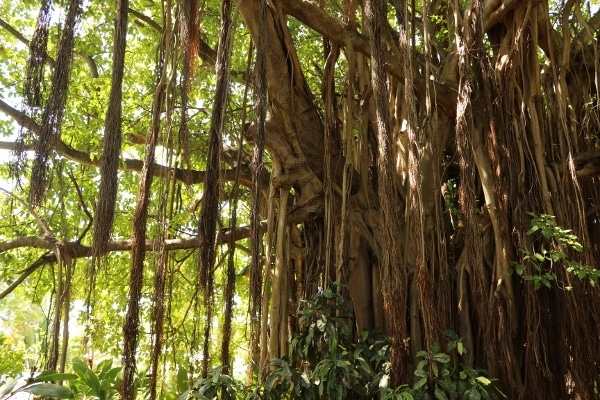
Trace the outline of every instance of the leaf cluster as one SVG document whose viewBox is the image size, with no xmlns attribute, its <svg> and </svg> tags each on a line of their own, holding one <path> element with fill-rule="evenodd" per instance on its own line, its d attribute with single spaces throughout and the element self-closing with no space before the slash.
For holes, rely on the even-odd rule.
<svg viewBox="0 0 600 400">
<path fill-rule="evenodd" d="M 471 400 L 488 399 L 497 399 L 501 393 L 494 385 L 492 380 L 486 377 L 486 371 L 474 368 L 459 361 L 463 356 L 467 354 L 467 350 L 459 337 L 453 331 L 447 331 L 446 335 L 449 339 L 444 352 L 438 342 L 434 343 L 430 351 L 418 351 L 417 356 L 421 358 L 414 373 L 417 378 L 412 389 L 412 395 L 414 399 L 435 399 L 439 400 L 452 399 L 467 399 Z"/>
<path fill-rule="evenodd" d="M 121 367 L 112 367 L 112 360 L 101 361 L 94 370 L 83 360 L 79 358 L 75 358 L 72 363 L 73 373 L 61 373 L 54 370 L 47 370 L 34 377 L 29 378 L 24 383 L 22 378 L 18 378 L 0 388 L 0 400 L 7 400 L 19 393 L 27 393 L 39 396 L 62 399 L 75 398 L 94 398 L 100 400 L 107 400 L 117 398 L 120 381 L 119 375 Z M 67 385 L 59 384 L 66 381 Z"/>
<path fill-rule="evenodd" d="M 525 280 L 532 281 L 536 290 L 544 286 L 550 289 L 553 283 L 558 280 L 555 268 L 557 263 L 565 263 L 567 272 L 571 273 L 581 280 L 587 280 L 591 285 L 595 285 L 600 277 L 600 271 L 589 266 L 583 265 L 569 257 L 569 251 L 582 252 L 583 247 L 578 238 L 570 229 L 566 229 L 558 225 L 553 215 L 528 213 L 532 218 L 527 235 L 538 235 L 539 247 L 535 250 L 522 249 L 523 257 L 523 263 L 512 263 L 515 272 Z M 570 286 L 562 284 L 565 289 L 570 290 Z"/>
<path fill-rule="evenodd" d="M 298 312 L 301 329 L 292 338 L 290 357 L 273 359 L 268 366 L 269 370 L 261 384 L 246 386 L 225 375 L 220 367 L 213 370 L 209 376 L 194 383 L 192 389 L 184 393 L 180 399 L 270 399 L 365 399 L 405 400 L 434 399 L 497 399 L 502 394 L 495 386 L 492 380 L 486 377 L 486 371 L 474 368 L 460 361 L 468 353 L 461 339 L 451 330 L 446 333 L 449 339 L 443 352 L 436 342 L 429 351 L 421 351 L 416 354 L 421 358 L 414 373 L 416 379 L 412 387 L 406 384 L 396 388 L 389 387 L 391 372 L 389 340 L 375 331 L 364 331 L 358 340 L 354 340 L 348 321 L 346 304 L 339 292 L 340 285 L 336 284 L 331 288 L 325 289 L 310 300 L 305 302 Z"/>
</svg>

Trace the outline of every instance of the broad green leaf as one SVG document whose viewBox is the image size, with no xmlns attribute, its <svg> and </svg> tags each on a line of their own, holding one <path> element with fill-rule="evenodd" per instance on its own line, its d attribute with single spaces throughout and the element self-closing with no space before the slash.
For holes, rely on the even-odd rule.
<svg viewBox="0 0 600 400">
<path fill-rule="evenodd" d="M 434 391 L 434 395 L 437 400 L 448 400 L 448 398 L 446 394 L 440 389 L 437 386 Z"/>
<path fill-rule="evenodd" d="M 75 358 L 72 362 L 73 369 L 77 375 L 81 378 L 85 377 L 86 374 L 89 369 L 89 368 L 85 362 L 79 358 Z"/>
<path fill-rule="evenodd" d="M 23 380 L 20 379 L 16 379 L 12 381 L 1 387 L 0 388 L 0 398 L 10 393 L 19 382 Z"/>
<path fill-rule="evenodd" d="M 182 393 L 186 391 L 188 387 L 188 373 L 187 369 L 183 368 L 179 368 L 177 375 L 177 387 L 179 392 Z"/>
<path fill-rule="evenodd" d="M 103 375 L 100 373 L 110 371 L 110 370 L 112 366 L 112 360 L 110 359 L 107 359 L 103 360 L 97 365 L 95 369 L 97 372 L 99 376 Z"/>
<path fill-rule="evenodd" d="M 93 393 L 97 396 L 99 396 L 101 388 L 100 382 L 97 375 L 92 370 L 88 369 L 86 372 L 84 382 L 89 386 Z"/>
<path fill-rule="evenodd" d="M 75 374 L 63 373 L 62 374 L 52 370 L 48 370 L 43 372 L 31 381 L 31 383 L 45 382 L 56 381 L 65 381 L 77 379 L 79 377 Z"/>
<path fill-rule="evenodd" d="M 472 388 L 470 391 L 468 399 L 471 400 L 479 400 L 481 399 L 481 395 L 479 391 L 475 388 Z"/>
<path fill-rule="evenodd" d="M 38 383 L 27 386 L 21 390 L 23 391 L 38 396 L 42 396 L 46 397 L 64 399 L 73 398 L 74 396 L 73 392 L 69 389 L 63 386 L 57 384 L 49 383 Z"/>
<path fill-rule="evenodd" d="M 423 358 L 428 358 L 429 355 L 427 351 L 421 350 L 417 352 L 417 356 Z"/>
<path fill-rule="evenodd" d="M 437 363 L 432 363 L 431 366 L 431 368 L 435 377 L 439 377 L 439 367 Z"/>
<path fill-rule="evenodd" d="M 429 379 L 425 378 L 426 377 L 420 379 L 416 382 L 415 383 L 413 387 L 414 390 L 417 390 L 421 388 L 427 384 L 428 380 Z"/>
<path fill-rule="evenodd" d="M 530 235 L 535 232 L 539 229 L 539 226 L 535 225 L 531 227 L 526 233 L 528 235 Z"/>
</svg>

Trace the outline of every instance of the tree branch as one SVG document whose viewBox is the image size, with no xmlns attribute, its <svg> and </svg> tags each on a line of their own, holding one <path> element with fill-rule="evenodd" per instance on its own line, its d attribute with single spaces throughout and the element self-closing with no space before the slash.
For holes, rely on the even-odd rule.
<svg viewBox="0 0 600 400">
<path fill-rule="evenodd" d="M 155 177 L 161 178 L 165 178 L 174 173 L 174 178 L 188 185 L 196 184 L 204 182 L 205 171 L 201 171 L 176 168 L 171 168 L 155 163 L 153 166 L 153 173 Z M 251 187 L 251 176 L 249 162 L 245 162 L 240 165 L 236 165 L 237 159 L 236 150 L 229 147 L 223 149 L 223 160 L 235 168 L 222 171 L 223 178 L 230 181 L 235 180 L 237 172 L 235 167 L 240 168 L 240 183 L 248 187 Z M 80 164 L 99 168 L 101 164 L 101 158 L 92 159 L 89 154 L 73 148 L 69 146 L 61 140 L 56 140 L 54 144 L 54 149 L 60 155 L 70 160 Z M 36 134 L 40 131 L 40 126 L 31 118 L 24 113 L 14 108 L 0 99 L 0 111 L 4 112 L 11 117 L 21 126 Z M 124 171 L 141 172 L 143 164 L 142 160 L 129 159 L 124 159 L 121 163 L 120 170 Z M 0 142 L 0 149 L 14 150 L 14 143 L 8 142 Z M 269 174 L 266 170 L 262 178 L 263 188 L 267 188 L 269 181 Z"/>
<path fill-rule="evenodd" d="M 21 275 L 2 292 L 0 294 L 0 300 L 4 298 L 8 295 L 26 279 L 30 275 L 34 272 L 40 267 L 44 265 L 48 264 L 47 257 L 53 257 L 56 263 L 56 256 L 47 251 L 45 254 L 40 257 L 37 261 L 32 264 L 21 273 Z"/>
<path fill-rule="evenodd" d="M 57 241 L 54 236 L 46 222 L 36 213 L 34 209 L 32 209 L 28 203 L 19 197 L 15 195 L 11 192 L 0 187 L 0 192 L 4 192 L 7 196 L 11 197 L 23 205 L 36 220 L 38 224 L 44 233 L 46 237 L 54 243 Z"/>
<path fill-rule="evenodd" d="M 59 249 L 61 257 L 72 259 L 92 257 L 92 247 L 83 245 L 77 241 L 66 242 L 62 241 L 56 241 L 47 236 L 25 236 L 0 242 L 0 253 L 19 248 L 27 247 L 48 250 L 38 260 L 21 272 L 21 275 L 0 294 L 0 300 L 9 294 L 30 275 L 42 266 L 58 262 L 55 252 Z M 250 226 L 242 226 L 234 228 L 223 228 L 217 232 L 216 245 L 228 244 L 231 240 L 236 241 L 250 237 L 251 233 Z M 199 237 L 183 239 L 169 239 L 164 241 L 164 249 L 168 251 L 194 249 L 198 249 L 203 241 Z M 132 247 L 132 240 L 118 240 L 109 242 L 106 250 L 103 254 L 122 251 L 130 251 Z M 146 251 L 158 251 L 162 248 L 159 240 L 153 239 L 146 239 Z M 263 233 L 266 228 L 266 221 L 262 221 L 259 228 Z"/>
<path fill-rule="evenodd" d="M 7 30 L 10 33 L 19 41 L 27 46 L 30 46 L 30 41 L 17 30 L 5 21 L 0 18 L 0 26 Z M 90 71 L 90 75 L 94 78 L 97 78 L 99 75 L 97 67 L 95 62 L 92 57 L 78 52 L 74 52 L 74 54 L 84 61 L 87 65 Z M 45 54 L 46 63 L 54 68 L 56 66 L 56 62 L 49 54 Z"/>
<path fill-rule="evenodd" d="M 198 54 L 204 65 L 214 68 L 216 61 L 216 52 L 206 41 L 199 37 L 198 44 Z M 156 22 L 151 18 L 136 10 L 129 8 L 128 11 L 133 17 L 142 22 L 146 24 L 155 31 L 160 34 L 162 31 L 162 27 Z"/>
<path fill-rule="evenodd" d="M 340 20 L 330 15 L 316 3 L 305 0 L 288 0 L 280 4 L 285 13 L 292 16 L 307 26 L 336 43 L 343 48 L 350 42 L 354 50 L 368 57 L 372 56 L 368 38 L 353 27 L 345 24 Z M 448 115 L 454 115 L 456 111 L 457 88 L 438 82 L 429 82 L 435 87 L 431 90 L 435 92 L 438 105 Z M 401 62 L 389 62 L 386 66 L 391 75 L 403 82 L 405 77 Z M 422 75 L 415 73 L 413 78 L 416 91 L 422 95 L 426 95 L 426 80 Z"/>
<path fill-rule="evenodd" d="M 0 242 L 0 253 L 19 248 L 25 247 L 41 249 L 52 251 L 56 248 L 56 242 L 47 236 L 24 236 L 17 238 L 11 239 Z M 223 228 L 217 231 L 216 244 L 220 245 L 228 243 L 231 238 L 235 241 L 250 237 L 250 226 L 242 226 L 234 228 Z M 169 239 L 164 241 L 166 250 L 177 250 L 194 249 L 199 247 L 201 243 L 201 239 L 195 237 L 191 238 Z M 60 246 L 64 247 L 72 258 L 83 258 L 91 256 L 91 247 L 82 244 L 77 241 L 60 242 Z M 109 242 L 106 253 L 120 251 L 127 251 L 131 250 L 132 240 L 116 240 Z M 152 251 L 159 249 L 160 240 L 146 239 L 146 251 Z M 266 228 L 266 220 L 261 223 L 261 229 Z"/>
<path fill-rule="evenodd" d="M 575 168 L 576 175 L 578 179 L 582 179 L 592 177 L 597 177 L 600 173 L 600 151 L 590 151 L 581 153 L 574 156 L 573 161 Z"/>
<path fill-rule="evenodd" d="M 151 18 L 140 12 L 129 7 L 128 9 L 128 13 L 138 20 L 145 23 L 146 24 L 155 31 L 160 34 L 162 31 L 162 27 Z"/>
</svg>

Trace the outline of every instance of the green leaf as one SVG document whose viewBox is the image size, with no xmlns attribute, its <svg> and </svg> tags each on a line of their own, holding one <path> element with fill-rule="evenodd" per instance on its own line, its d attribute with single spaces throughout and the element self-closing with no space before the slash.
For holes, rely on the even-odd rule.
<svg viewBox="0 0 600 400">
<path fill-rule="evenodd" d="M 79 358 L 74 358 L 72 362 L 73 369 L 77 375 L 81 378 L 85 377 L 86 374 L 89 369 L 87 365 L 84 361 Z"/>
<path fill-rule="evenodd" d="M 177 375 L 177 387 L 179 392 L 182 393 L 187 390 L 188 386 L 188 374 L 187 369 L 183 368 L 179 368 Z"/>
<path fill-rule="evenodd" d="M 433 360 L 434 360 L 441 363 L 446 363 L 450 362 L 450 357 L 448 354 L 442 353 L 438 353 L 432 356 Z"/>
<path fill-rule="evenodd" d="M 55 371 L 51 370 L 46 370 L 48 371 L 44 371 L 34 379 L 30 382 L 33 383 L 43 382 L 58 381 L 67 381 L 76 379 L 79 377 L 75 374 L 63 373 L 59 373 Z"/>
<path fill-rule="evenodd" d="M 528 235 L 530 235 L 535 232 L 539 229 L 539 226 L 535 225 L 531 227 L 526 233 Z"/>
<path fill-rule="evenodd" d="M 428 358 L 429 354 L 427 351 L 421 350 L 419 351 L 418 351 L 416 355 L 419 357 L 426 358 Z"/>
<path fill-rule="evenodd" d="M 101 375 L 101 372 L 109 372 L 112 366 L 112 360 L 110 359 L 105 359 L 100 362 L 95 369 L 98 373 L 98 375 Z"/>
<path fill-rule="evenodd" d="M 457 343 L 457 351 L 460 356 L 461 354 L 461 356 L 466 354 L 466 349 L 461 341 L 460 341 L 458 342 Z"/>
<path fill-rule="evenodd" d="M 416 390 L 420 389 L 421 388 L 427 384 L 427 378 L 422 378 L 415 382 L 414 386 L 413 384 L 413 389 Z"/>
<path fill-rule="evenodd" d="M 580 243 L 576 242 L 574 243 L 572 243 L 571 246 L 574 250 L 578 252 L 582 252 L 583 251 L 583 247 Z"/>
<path fill-rule="evenodd" d="M 434 391 L 434 395 L 437 400 L 448 400 L 448 398 L 446 394 L 441 390 L 437 387 L 436 387 Z"/>
<path fill-rule="evenodd" d="M 13 388 L 22 380 L 20 379 L 16 379 L 1 387 L 0 388 L 0 398 L 2 398 L 6 395 L 12 392 Z"/>
<path fill-rule="evenodd" d="M 481 395 L 479 391 L 475 388 L 472 388 L 469 393 L 469 395 L 468 399 L 471 400 L 479 400 L 481 399 Z"/>
<path fill-rule="evenodd" d="M 64 399 L 73 398 L 74 396 L 73 392 L 69 389 L 63 386 L 57 384 L 49 383 L 38 383 L 31 385 L 24 388 L 21 390 L 24 392 L 30 393 L 37 396 L 42 396 L 46 397 Z"/>
<path fill-rule="evenodd" d="M 82 378 L 92 391 L 94 395 L 99 396 L 101 387 L 98 377 L 92 370 L 88 369 L 86 372 L 84 380 L 83 378 Z"/>
<path fill-rule="evenodd" d="M 423 387 L 427 384 L 428 379 L 426 378 L 422 378 L 415 382 L 415 383 L 413 387 L 414 390 L 417 390 Z"/>
<path fill-rule="evenodd" d="M 427 365 L 429 362 L 429 360 L 427 359 L 426 359 L 419 361 L 419 363 L 417 365 L 416 370 L 424 370 Z"/>
<path fill-rule="evenodd" d="M 480 376 L 475 379 L 484 385 L 487 386 L 491 384 L 492 382 L 491 380 L 483 376 Z"/>
</svg>

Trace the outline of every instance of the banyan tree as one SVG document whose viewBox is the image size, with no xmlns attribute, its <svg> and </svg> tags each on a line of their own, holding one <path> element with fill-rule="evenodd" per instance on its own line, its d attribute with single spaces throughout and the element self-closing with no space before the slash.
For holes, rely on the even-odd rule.
<svg viewBox="0 0 600 400">
<path fill-rule="evenodd" d="M 211 365 L 246 368 L 250 379 L 268 368 L 269 360 L 289 355 L 289 339 L 298 328 L 297 308 L 335 281 L 352 313 L 348 317 L 357 339 L 363 330 L 381 329 L 391 342 L 391 380 L 394 385 L 413 382 L 417 352 L 445 342 L 447 329 L 456 332 L 469 350 L 465 362 L 488 371 L 508 398 L 597 398 L 600 367 L 600 291 L 596 284 L 600 262 L 600 216 L 599 10 L 595 2 L 576 0 L 267 0 L 118 0 L 114 3 L 42 0 L 42 5 L 2 3 L 1 75 L 3 218 L 0 247 L 1 300 L 20 292 L 35 299 L 49 297 L 45 367 L 64 370 L 68 352 L 113 354 L 123 358 L 122 398 L 131 398 L 136 363 L 148 366 L 152 397 L 177 356 L 196 366 L 189 374 L 204 374 Z M 69 317 L 77 303 L 85 330 L 81 342 L 69 341 Z M 244 358 L 231 343 L 245 343 Z"/>
</svg>

